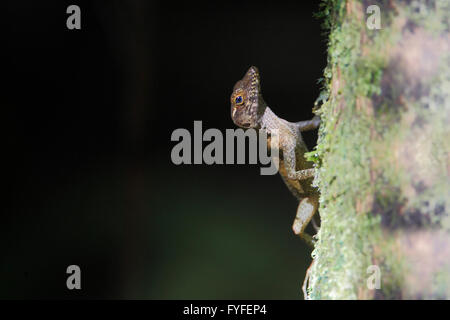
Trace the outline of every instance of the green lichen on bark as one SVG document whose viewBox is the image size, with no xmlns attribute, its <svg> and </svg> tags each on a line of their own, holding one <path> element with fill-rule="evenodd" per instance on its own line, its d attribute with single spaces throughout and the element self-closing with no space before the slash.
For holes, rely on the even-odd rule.
<svg viewBox="0 0 450 320">
<path fill-rule="evenodd" d="M 321 227 L 313 254 L 314 262 L 309 273 L 308 299 L 404 298 L 450 298 L 450 268 L 446 261 L 450 261 L 450 212 L 449 176 L 450 70 L 449 5 L 444 1 L 382 1 L 330 0 L 322 2 L 320 16 L 324 21 L 329 42 L 328 65 L 324 72 L 324 90 L 318 100 L 323 103 L 316 111 L 322 118 L 317 149 L 309 154 L 309 159 L 316 162 L 318 168 L 315 183 L 321 191 L 320 205 Z M 374 3 L 381 9 L 382 30 L 368 30 L 366 8 Z M 367 267 L 376 264 L 381 270 L 381 290 L 370 290 L 366 284 L 368 278 Z M 426 267 L 416 259 L 422 255 L 431 260 L 432 267 Z"/>
</svg>

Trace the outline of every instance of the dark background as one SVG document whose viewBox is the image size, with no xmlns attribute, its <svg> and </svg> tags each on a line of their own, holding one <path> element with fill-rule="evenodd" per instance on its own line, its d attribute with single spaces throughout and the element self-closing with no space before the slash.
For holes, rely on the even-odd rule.
<svg viewBox="0 0 450 320">
<path fill-rule="evenodd" d="M 0 298 L 113 298 L 148 299 L 300 299 L 304 273 L 310 262 L 310 251 L 302 241 L 293 235 L 291 227 L 297 204 L 278 176 L 260 176 L 258 165 L 172 165 L 170 152 L 175 143 L 169 139 L 175 128 L 186 128 L 193 134 L 193 120 L 203 120 L 203 128 L 234 128 L 230 115 L 229 97 L 233 86 L 252 64 L 260 69 L 265 100 L 278 115 L 293 122 L 312 118 L 311 109 L 320 89 L 318 82 L 326 62 L 326 46 L 320 23 L 312 14 L 318 10 L 316 1 L 212 1 L 175 3 L 171 1 L 9 1 L 2 4 L 4 31 L 2 50 L 5 55 L 3 72 L 2 125 L 5 131 L 3 176 L 6 193 L 0 226 L 1 259 L 0 268 Z M 72 264 L 80 265 L 82 272 L 82 291 L 66 289 L 66 267 Z M 72 3 L 81 7 L 81 30 L 68 30 L 66 9 Z M 316 135 L 315 131 L 305 135 L 310 148 L 315 144 Z"/>
</svg>

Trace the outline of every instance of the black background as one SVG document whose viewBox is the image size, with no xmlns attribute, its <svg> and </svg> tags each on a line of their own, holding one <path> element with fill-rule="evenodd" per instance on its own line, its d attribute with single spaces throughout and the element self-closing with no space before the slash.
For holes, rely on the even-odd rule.
<svg viewBox="0 0 450 320">
<path fill-rule="evenodd" d="M 173 165 L 170 158 L 172 131 L 184 127 L 193 133 L 193 120 L 203 120 L 203 128 L 234 128 L 230 115 L 229 97 L 233 86 L 252 64 L 260 69 L 265 100 L 276 114 L 292 122 L 312 118 L 311 108 L 320 91 L 319 80 L 326 62 L 326 43 L 318 20 L 312 16 L 318 9 L 318 1 L 208 1 L 175 3 L 170 1 L 10 1 L 3 5 L 3 24 L 7 35 L 2 39 L 4 55 L 2 117 L 6 140 L 3 145 L 5 198 L 0 229 L 1 256 L 0 275 L 0 298 L 13 298 L 264 299 L 301 298 L 301 283 L 310 260 L 310 251 L 290 230 L 297 204 L 278 176 L 261 176 L 256 165 Z M 82 291 L 69 291 L 66 287 L 66 267 L 71 264 L 80 265 L 82 272 Z M 66 9 L 72 3 L 81 7 L 81 30 L 68 30 Z M 305 139 L 310 148 L 315 144 L 316 135 L 308 132 Z"/>
</svg>

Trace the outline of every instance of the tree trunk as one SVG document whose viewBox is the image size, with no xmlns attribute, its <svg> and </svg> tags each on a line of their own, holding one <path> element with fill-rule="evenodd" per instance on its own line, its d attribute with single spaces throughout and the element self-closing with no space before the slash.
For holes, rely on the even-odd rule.
<svg viewBox="0 0 450 320">
<path fill-rule="evenodd" d="M 319 99 L 322 104 L 316 112 L 322 119 L 317 149 L 309 154 L 310 159 L 316 162 L 318 169 L 315 181 L 321 192 L 320 207 L 321 225 L 313 255 L 314 260 L 308 273 L 307 297 L 313 299 L 450 299 L 450 70 L 450 2 L 446 0 L 412 1 L 385 1 L 323 0 L 320 14 L 328 31 L 328 65 L 324 72 L 324 90 Z M 372 4 L 380 8 L 380 29 L 373 29 L 376 11 L 366 10 Z"/>
</svg>

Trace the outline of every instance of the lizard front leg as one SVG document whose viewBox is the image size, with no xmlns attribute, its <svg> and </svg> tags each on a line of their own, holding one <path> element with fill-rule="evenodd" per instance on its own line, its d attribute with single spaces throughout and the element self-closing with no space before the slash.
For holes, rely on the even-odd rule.
<svg viewBox="0 0 450 320">
<path fill-rule="evenodd" d="M 319 127 L 321 120 L 319 116 L 314 116 L 313 119 L 305 121 L 301 121 L 296 123 L 297 126 L 300 131 L 306 131 L 313 130 Z"/>
</svg>

